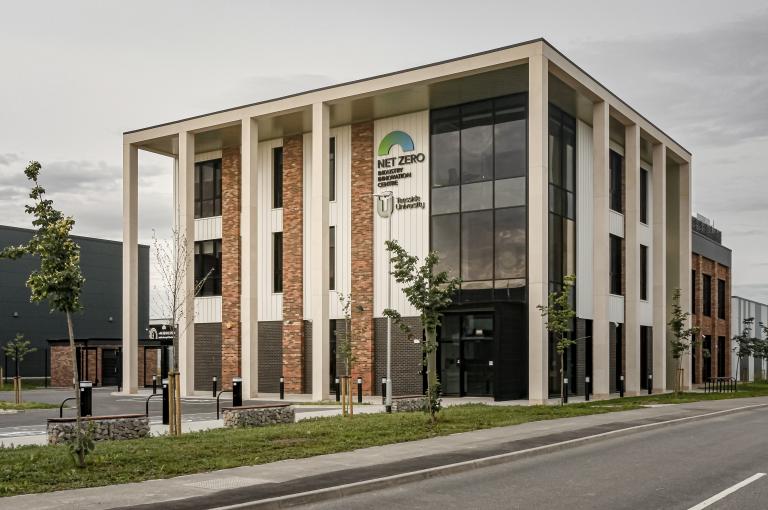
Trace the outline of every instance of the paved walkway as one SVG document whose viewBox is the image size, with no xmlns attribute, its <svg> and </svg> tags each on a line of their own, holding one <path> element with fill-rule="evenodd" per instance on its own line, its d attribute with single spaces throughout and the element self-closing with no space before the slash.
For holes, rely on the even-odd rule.
<svg viewBox="0 0 768 510">
<path fill-rule="evenodd" d="M 698 402 L 689 404 L 653 406 L 638 410 L 537 422 L 457 434 L 412 442 L 376 447 L 310 458 L 288 460 L 262 465 L 241 467 L 162 480 L 155 480 L 123 485 L 65 491 L 0 499 L 0 509 L 34 508 L 39 509 L 106 509 L 138 506 L 145 509 L 183 509 L 214 508 L 242 502 L 277 497 L 385 477 L 467 461 L 474 461 L 496 455 L 554 444 L 636 426 L 663 422 L 674 419 L 701 416 L 712 412 L 733 410 L 752 405 L 768 406 L 768 397 Z"/>
</svg>

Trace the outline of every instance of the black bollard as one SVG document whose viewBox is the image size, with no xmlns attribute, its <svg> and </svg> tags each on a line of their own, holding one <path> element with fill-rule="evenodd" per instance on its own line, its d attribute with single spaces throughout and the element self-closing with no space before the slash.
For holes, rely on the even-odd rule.
<svg viewBox="0 0 768 510">
<path fill-rule="evenodd" d="M 284 394 L 285 396 L 284 387 L 284 377 L 280 377 L 279 382 L 279 386 L 280 400 L 284 400 Z"/>
<path fill-rule="evenodd" d="M 588 377 L 585 377 L 585 401 L 589 401 L 590 399 L 590 394 L 591 390 L 590 385 L 590 377 L 586 376 Z"/>
<path fill-rule="evenodd" d="M 362 403 L 363 399 L 362 390 L 362 378 L 358 376 L 357 381 L 358 401 L 358 403 Z"/>
<path fill-rule="evenodd" d="M 336 402 L 340 402 L 340 382 L 338 377 L 336 378 L 335 379 L 335 398 Z"/>
<path fill-rule="evenodd" d="M 382 377 L 382 381 L 381 385 L 382 391 L 381 390 L 382 396 L 382 405 L 386 404 L 387 386 L 387 379 Z"/>
<path fill-rule="evenodd" d="M 647 392 L 649 395 L 652 394 L 653 377 L 652 373 L 649 373 L 647 377 Z"/>
<path fill-rule="evenodd" d="M 154 396 L 157 392 L 157 377 L 158 376 L 154 375 L 152 377 L 152 393 Z"/>
<path fill-rule="evenodd" d="M 233 403 L 233 407 L 242 407 L 242 378 L 238 377 L 234 377 L 232 383 Z"/>
<path fill-rule="evenodd" d="M 169 425 L 169 401 L 168 380 L 163 378 L 162 383 L 162 425 Z"/>
<path fill-rule="evenodd" d="M 563 381 L 563 403 L 568 403 L 568 378 L 564 378 Z"/>
<path fill-rule="evenodd" d="M 80 381 L 79 385 L 80 395 L 80 400 L 81 416 L 92 416 L 92 381 Z"/>
<path fill-rule="evenodd" d="M 624 375 L 622 375 L 620 376 L 619 387 L 620 397 L 623 398 L 624 396 Z"/>
<path fill-rule="evenodd" d="M 212 378 L 212 396 L 214 399 L 217 395 L 217 378 L 218 377 L 214 376 Z"/>
</svg>

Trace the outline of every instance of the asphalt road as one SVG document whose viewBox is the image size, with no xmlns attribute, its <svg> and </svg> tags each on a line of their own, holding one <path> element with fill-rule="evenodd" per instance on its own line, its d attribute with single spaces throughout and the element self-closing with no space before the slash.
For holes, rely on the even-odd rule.
<svg viewBox="0 0 768 510">
<path fill-rule="evenodd" d="M 306 510 L 385 509 L 565 509 L 569 510 L 592 509 L 701 509 L 704 501 L 759 473 L 768 473 L 768 409 L 759 409 L 696 422 L 657 429 L 523 460 L 403 485 L 399 487 L 361 494 L 339 500 L 301 507 Z M 768 476 L 762 476 L 707 506 L 708 509 L 764 510 L 768 508 Z"/>
</svg>

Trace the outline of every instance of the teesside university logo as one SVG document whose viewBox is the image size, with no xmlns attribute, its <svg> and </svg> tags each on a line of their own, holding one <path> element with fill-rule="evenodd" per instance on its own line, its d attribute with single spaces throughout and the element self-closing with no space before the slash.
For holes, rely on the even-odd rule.
<svg viewBox="0 0 768 510">
<path fill-rule="evenodd" d="M 396 186 L 401 179 L 410 178 L 413 174 L 405 169 L 408 166 L 417 163 L 421 163 L 425 161 L 425 155 L 422 153 L 415 153 L 415 145 L 411 136 L 403 131 L 396 130 L 389 133 L 382 139 L 378 147 L 377 174 L 377 186 L 381 188 L 392 186 Z M 399 145 L 404 153 L 409 153 L 398 156 L 388 156 L 395 145 Z"/>
</svg>

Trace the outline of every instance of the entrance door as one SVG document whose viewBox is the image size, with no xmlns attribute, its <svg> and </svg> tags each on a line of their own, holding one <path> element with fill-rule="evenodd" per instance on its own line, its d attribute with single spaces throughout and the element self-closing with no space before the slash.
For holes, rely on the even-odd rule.
<svg viewBox="0 0 768 510">
<path fill-rule="evenodd" d="M 493 313 L 480 313 L 452 314 L 445 316 L 442 324 L 439 344 L 440 374 L 442 388 L 445 395 L 464 396 L 493 396 L 494 362 L 494 332 Z"/>
<path fill-rule="evenodd" d="M 117 349 L 102 349 L 102 386 L 119 386 L 118 360 L 118 353 Z"/>
</svg>

